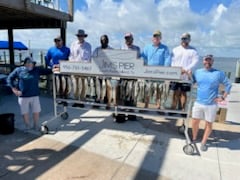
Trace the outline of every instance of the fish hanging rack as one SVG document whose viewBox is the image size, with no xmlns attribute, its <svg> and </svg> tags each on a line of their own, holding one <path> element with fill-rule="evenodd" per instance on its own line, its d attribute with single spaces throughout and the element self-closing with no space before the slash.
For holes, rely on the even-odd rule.
<svg viewBox="0 0 240 180">
<path fill-rule="evenodd" d="M 185 135 L 186 139 L 186 144 L 183 149 L 186 154 L 194 154 L 194 147 L 191 142 L 188 132 L 189 116 L 192 103 L 192 92 L 189 93 L 188 107 L 186 111 L 168 109 L 163 106 L 169 98 L 170 89 L 169 88 L 169 80 L 167 80 L 152 78 L 147 79 L 127 77 L 121 78 L 117 77 L 84 75 L 78 74 L 54 73 L 52 77 L 53 85 L 54 115 L 56 116 L 52 119 L 53 120 L 59 117 L 64 120 L 67 120 L 69 116 L 68 112 L 68 108 L 86 110 L 97 108 L 98 111 L 108 111 L 112 112 L 113 117 L 116 122 L 123 122 L 127 120 L 135 120 L 137 116 L 142 116 L 146 115 L 151 116 L 162 116 L 166 118 L 179 118 L 183 119 L 183 124 L 178 128 L 178 132 Z M 160 109 L 157 106 L 152 108 L 138 107 L 138 103 L 144 104 L 147 96 L 149 96 L 149 105 L 155 104 L 158 99 L 153 97 L 159 97 L 160 100 L 159 105 Z M 52 120 L 43 122 L 40 130 L 45 134 L 49 132 L 48 124 Z M 185 81 L 177 80 L 173 81 L 185 83 Z"/>
<path fill-rule="evenodd" d="M 166 107 L 169 101 L 169 93 L 171 93 L 169 86 L 170 82 L 189 83 L 191 84 L 191 81 L 185 81 L 181 80 L 181 67 L 146 66 L 138 59 L 136 59 L 137 55 L 135 51 L 113 50 L 105 50 L 99 52 L 97 57 L 93 58 L 91 63 L 60 61 L 60 67 L 59 72 L 55 72 L 52 77 L 54 108 L 54 113 L 55 117 L 42 123 L 41 129 L 42 133 L 48 133 L 49 131 L 48 124 L 59 117 L 64 120 L 69 119 L 68 108 L 87 110 L 95 108 L 99 111 L 105 111 L 112 112 L 113 117 L 116 122 L 124 122 L 127 120 L 134 119 L 138 116 L 160 116 L 173 119 L 183 119 L 183 124 L 178 128 L 178 132 L 185 135 L 186 140 L 186 144 L 183 148 L 184 152 L 189 155 L 193 154 L 196 148 L 193 145 L 188 134 L 189 119 L 193 100 L 193 86 L 188 94 L 188 102 L 185 111 L 179 110 L 172 110 Z"/>
</svg>

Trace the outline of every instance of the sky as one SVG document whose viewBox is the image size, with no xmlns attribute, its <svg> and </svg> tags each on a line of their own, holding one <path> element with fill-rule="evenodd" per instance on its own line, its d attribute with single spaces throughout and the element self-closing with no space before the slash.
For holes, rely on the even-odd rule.
<svg viewBox="0 0 240 180">
<path fill-rule="evenodd" d="M 240 57 L 240 28 L 239 23 L 240 15 L 239 11 L 240 7 L 240 0 L 206 0 L 202 1 L 198 0 L 75 0 L 74 5 L 74 21 L 67 24 L 67 39 L 66 43 L 68 47 L 76 38 L 77 29 L 84 29 L 88 36 L 86 40 L 91 44 L 93 49 L 99 45 L 99 40 L 101 35 L 106 34 L 109 36 L 110 44 L 113 48 L 121 48 L 124 43 L 124 34 L 127 32 L 132 32 L 134 36 L 134 43 L 143 49 L 144 45 L 151 43 L 152 33 L 156 30 L 162 31 L 162 43 L 168 46 L 171 51 L 173 47 L 180 45 L 180 37 L 182 33 L 189 32 L 192 38 L 191 43 L 199 52 L 200 55 L 211 54 L 218 57 Z M 48 29 L 46 30 L 14 30 L 14 40 L 23 42 L 31 48 L 47 49 L 53 45 L 53 39 L 61 32 L 57 29 Z M 6 31 L 0 31 L 0 40 L 7 40 L 7 35 Z M 60 0 L 60 7 L 62 2 L 68 0 Z"/>
</svg>

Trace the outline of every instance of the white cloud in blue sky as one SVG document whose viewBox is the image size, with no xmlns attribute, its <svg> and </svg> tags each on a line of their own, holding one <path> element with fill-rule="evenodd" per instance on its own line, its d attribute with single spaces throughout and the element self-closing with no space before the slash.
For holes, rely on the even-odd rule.
<svg viewBox="0 0 240 180">
<path fill-rule="evenodd" d="M 240 19 L 240 0 L 211 0 L 207 1 L 187 0 L 151 0 L 142 0 L 138 1 L 128 0 L 87 0 L 83 1 L 75 1 L 74 23 L 68 23 L 67 34 L 67 46 L 76 39 L 75 34 L 79 28 L 84 29 L 89 35 L 86 40 L 91 43 L 93 47 L 99 46 L 99 37 L 103 34 L 108 34 L 111 46 L 115 48 L 120 48 L 123 44 L 123 36 L 125 32 L 133 32 L 135 43 L 143 48 L 145 44 L 151 43 L 151 36 L 153 31 L 157 29 L 161 30 L 163 37 L 162 42 L 171 48 L 179 44 L 179 36 L 184 32 L 189 32 L 192 36 L 192 45 L 198 49 L 201 55 L 211 53 L 217 56 L 222 56 L 226 57 L 230 56 L 240 57 L 240 35 L 239 37 L 240 28 L 238 20 Z M 59 30 L 51 30 L 22 30 L 14 31 L 15 40 L 20 40 L 26 43 L 30 40 L 32 48 L 45 48 L 53 45 L 53 37 L 59 34 Z M 0 39 L 6 38 L 6 33 L 0 33 Z"/>
</svg>

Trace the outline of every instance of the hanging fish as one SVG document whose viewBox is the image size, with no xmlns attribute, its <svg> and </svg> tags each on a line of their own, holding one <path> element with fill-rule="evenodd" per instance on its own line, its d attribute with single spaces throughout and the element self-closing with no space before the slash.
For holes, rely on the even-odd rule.
<svg viewBox="0 0 240 180">
<path fill-rule="evenodd" d="M 99 102 L 101 97 L 101 86 L 100 81 L 98 77 L 96 77 L 96 102 Z"/>
<path fill-rule="evenodd" d="M 78 82 L 77 91 L 76 98 L 77 96 L 78 100 L 81 100 L 81 95 L 83 87 L 83 83 L 81 82 L 83 82 L 81 77 L 79 77 L 77 81 Z"/>
<path fill-rule="evenodd" d="M 125 100 L 130 101 L 132 93 L 131 93 L 133 86 L 133 81 L 131 80 L 127 82 L 126 93 L 126 97 L 127 99 Z"/>
<path fill-rule="evenodd" d="M 169 81 L 165 81 L 163 85 L 163 89 L 164 95 L 163 100 L 164 98 L 164 102 L 166 102 L 168 97 L 169 97 L 170 91 L 170 82 Z"/>
<path fill-rule="evenodd" d="M 138 98 L 140 102 L 144 102 L 144 89 L 145 85 L 144 80 L 140 80 L 139 85 L 139 98 Z"/>
<path fill-rule="evenodd" d="M 145 98 L 150 96 L 150 91 L 151 93 L 150 89 L 151 91 L 150 86 L 151 88 L 151 82 L 145 82 L 144 93 L 144 100 Z"/>
<path fill-rule="evenodd" d="M 123 100 L 124 94 L 124 87 L 125 89 L 124 84 L 125 81 L 122 79 L 120 85 L 119 84 L 120 88 L 119 96 L 121 100 Z"/>
<path fill-rule="evenodd" d="M 155 102 L 156 104 L 157 94 L 157 86 L 158 86 L 157 82 L 153 82 L 151 86 L 151 92 L 152 90 L 151 94 L 152 98 L 152 102 Z"/>
<path fill-rule="evenodd" d="M 89 85 L 90 89 L 90 94 L 89 92 L 90 98 L 94 98 L 96 95 L 95 85 L 94 80 L 93 78 L 90 78 L 90 87 Z"/>
<path fill-rule="evenodd" d="M 126 99 L 126 94 L 127 88 L 128 80 L 124 80 L 123 87 L 122 99 L 125 101 Z"/>
<path fill-rule="evenodd" d="M 112 89 L 112 97 L 111 101 L 115 107 L 116 104 L 117 106 L 117 92 L 116 94 L 118 86 L 118 81 L 116 80 L 110 80 L 111 85 Z"/>
<path fill-rule="evenodd" d="M 157 89 L 157 95 L 156 104 L 157 108 L 159 108 L 160 110 L 162 98 L 163 92 L 164 83 L 159 83 Z"/>
<path fill-rule="evenodd" d="M 112 88 L 111 83 L 109 79 L 107 79 L 106 82 L 106 93 L 108 101 L 107 104 L 110 108 L 111 105 L 112 97 Z"/>
<path fill-rule="evenodd" d="M 72 83 L 71 85 L 72 81 L 71 83 L 71 77 L 69 76 L 67 76 L 67 90 L 66 94 L 69 95 L 71 94 L 72 88 Z"/>
<path fill-rule="evenodd" d="M 138 98 L 140 90 L 139 92 L 140 88 L 139 87 L 139 83 L 140 82 L 136 81 L 134 83 L 134 92 L 133 90 L 134 94 L 133 92 L 134 102 L 135 106 L 137 103 Z"/>
<path fill-rule="evenodd" d="M 59 95 L 60 93 L 60 79 L 58 75 L 55 76 L 55 81 L 56 87 L 55 85 L 56 89 L 56 94 Z"/>
<path fill-rule="evenodd" d="M 77 95 L 77 81 L 76 76 L 72 75 L 71 76 L 72 89 L 73 97 L 75 97 L 76 99 Z"/>
<path fill-rule="evenodd" d="M 65 76 L 61 76 L 61 83 L 62 87 L 61 85 L 62 89 L 62 94 L 60 95 L 65 95 L 66 87 L 66 83 L 67 85 Z"/>
<path fill-rule="evenodd" d="M 101 93 L 100 98 L 101 96 L 101 101 L 103 102 L 106 95 L 106 81 L 103 77 L 101 87 Z"/>
</svg>

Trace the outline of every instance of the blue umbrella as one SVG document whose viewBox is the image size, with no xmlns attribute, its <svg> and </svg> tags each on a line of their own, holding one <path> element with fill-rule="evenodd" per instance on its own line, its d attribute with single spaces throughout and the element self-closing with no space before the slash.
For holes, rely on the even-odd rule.
<svg viewBox="0 0 240 180">
<path fill-rule="evenodd" d="M 28 50 L 28 47 L 23 44 L 22 42 L 14 41 L 13 44 L 13 48 L 16 50 Z M 9 49 L 9 42 L 7 41 L 0 41 L 0 49 Z"/>
</svg>

